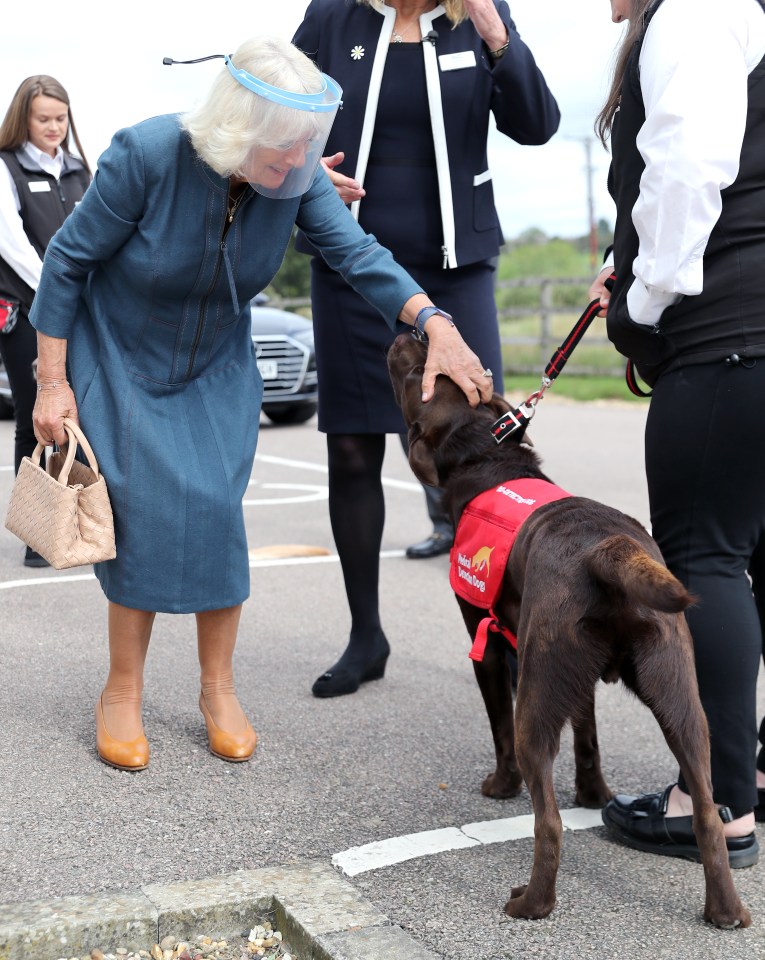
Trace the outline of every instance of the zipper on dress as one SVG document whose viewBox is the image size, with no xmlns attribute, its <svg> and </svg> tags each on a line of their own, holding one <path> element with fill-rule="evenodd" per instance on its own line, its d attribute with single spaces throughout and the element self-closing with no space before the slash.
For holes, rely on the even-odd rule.
<svg viewBox="0 0 765 960">
<path fill-rule="evenodd" d="M 215 288 L 220 271 L 220 266 L 222 258 L 222 254 L 226 246 L 225 241 L 221 240 L 219 247 L 221 254 L 217 260 L 213 279 L 206 295 L 202 298 L 199 311 L 198 318 L 186 373 L 185 380 L 188 380 L 191 376 L 198 348 L 201 341 L 201 337 L 204 324 L 204 318 L 207 302 L 209 298 L 209 292 Z"/>
</svg>

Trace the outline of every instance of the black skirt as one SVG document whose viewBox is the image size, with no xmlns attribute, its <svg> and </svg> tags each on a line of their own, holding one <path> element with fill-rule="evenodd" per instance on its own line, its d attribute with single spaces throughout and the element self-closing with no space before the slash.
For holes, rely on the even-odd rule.
<svg viewBox="0 0 765 960">
<path fill-rule="evenodd" d="M 312 305 L 319 387 L 318 428 L 323 433 L 403 433 L 406 429 L 393 393 L 386 362 L 386 351 L 395 336 L 380 314 L 319 258 L 312 259 Z M 459 332 L 484 365 L 493 371 L 495 391 L 502 392 L 502 360 L 494 291 L 495 261 L 483 261 L 451 270 L 427 267 L 407 267 L 408 271 L 437 306 L 452 314 Z"/>
</svg>

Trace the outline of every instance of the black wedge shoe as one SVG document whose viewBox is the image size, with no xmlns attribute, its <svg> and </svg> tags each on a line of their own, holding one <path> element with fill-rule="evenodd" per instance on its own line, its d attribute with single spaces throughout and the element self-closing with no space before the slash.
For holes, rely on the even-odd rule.
<svg viewBox="0 0 765 960">
<path fill-rule="evenodd" d="M 356 668 L 353 664 L 332 667 L 318 678 L 313 685 L 312 690 L 313 695 L 320 698 L 327 698 L 345 695 L 356 692 L 362 683 L 383 678 L 388 657 L 386 654 L 385 656 L 367 665 L 360 665 Z"/>
</svg>

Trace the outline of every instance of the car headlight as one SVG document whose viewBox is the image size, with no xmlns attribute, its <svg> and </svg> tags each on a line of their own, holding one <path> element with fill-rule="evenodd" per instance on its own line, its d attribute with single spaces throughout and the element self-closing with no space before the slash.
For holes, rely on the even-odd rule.
<svg viewBox="0 0 765 960">
<path fill-rule="evenodd" d="M 306 345 L 312 350 L 314 347 L 314 330 L 311 328 L 305 330 L 289 334 L 294 339 Z"/>
</svg>

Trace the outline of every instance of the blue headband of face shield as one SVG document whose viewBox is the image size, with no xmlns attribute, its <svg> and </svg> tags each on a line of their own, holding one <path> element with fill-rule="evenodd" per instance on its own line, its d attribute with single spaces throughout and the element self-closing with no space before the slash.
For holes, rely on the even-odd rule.
<svg viewBox="0 0 765 960">
<path fill-rule="evenodd" d="M 282 105 L 309 112 L 333 112 L 342 107 L 342 91 L 338 84 L 326 74 L 321 74 L 324 85 L 321 91 L 311 94 L 294 93 L 271 85 L 242 69 L 236 68 L 229 55 L 222 57 L 230 73 L 238 82 L 249 90 L 270 101 Z"/>
<path fill-rule="evenodd" d="M 163 65 L 188 65 L 215 59 L 223 59 L 233 78 L 244 87 L 262 97 L 278 104 L 309 112 L 331 112 L 342 108 L 342 89 L 333 79 L 324 73 L 320 74 L 324 83 L 322 90 L 312 94 L 303 94 L 287 91 L 272 85 L 235 66 L 229 55 L 218 54 L 186 61 L 177 61 L 167 57 L 163 58 Z"/>
</svg>

